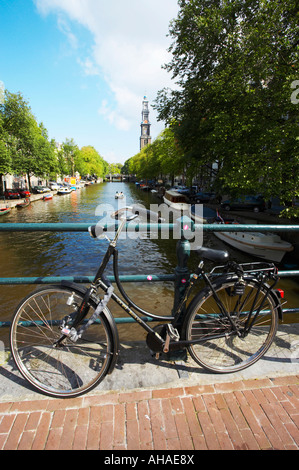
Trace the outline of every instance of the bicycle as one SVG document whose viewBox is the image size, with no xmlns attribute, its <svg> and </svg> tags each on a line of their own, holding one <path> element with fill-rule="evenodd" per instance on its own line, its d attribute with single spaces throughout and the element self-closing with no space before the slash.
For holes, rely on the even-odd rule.
<svg viewBox="0 0 299 470">
<path fill-rule="evenodd" d="M 125 207 L 112 214 L 119 222 L 114 239 L 109 241 L 108 247 L 93 282 L 87 287 L 64 281 L 59 285 L 42 287 L 27 296 L 16 309 L 10 328 L 10 345 L 13 358 L 20 372 L 38 391 L 54 397 L 76 397 L 91 390 L 113 371 L 119 355 L 120 347 L 116 323 L 107 305 L 111 299 L 115 302 L 143 328 L 147 331 L 146 344 L 157 358 L 163 353 L 187 350 L 198 365 L 214 373 L 229 373 L 239 371 L 252 365 L 263 356 L 272 344 L 278 325 L 278 318 L 282 319 L 281 293 L 275 287 L 278 280 L 277 268 L 272 264 L 264 263 L 238 264 L 230 261 L 228 252 L 201 247 L 197 251 L 201 259 L 195 272 L 191 275 L 183 296 L 175 310 L 168 316 L 155 315 L 138 306 L 126 293 L 119 279 L 117 241 L 125 224 L 138 216 L 138 212 L 132 214 L 132 208 Z M 115 281 L 121 296 L 116 295 L 111 284 L 104 275 L 105 267 L 112 256 Z M 206 284 L 187 305 L 192 290 L 199 278 Z M 209 273 L 205 273 L 203 268 L 205 258 L 217 264 Z M 145 315 L 161 323 L 153 328 L 139 315 Z M 99 228 L 97 224 L 89 228 L 90 236 L 97 238 Z M 106 236 L 105 227 L 101 227 L 101 236 Z M 98 295 L 103 290 L 103 296 Z"/>
</svg>

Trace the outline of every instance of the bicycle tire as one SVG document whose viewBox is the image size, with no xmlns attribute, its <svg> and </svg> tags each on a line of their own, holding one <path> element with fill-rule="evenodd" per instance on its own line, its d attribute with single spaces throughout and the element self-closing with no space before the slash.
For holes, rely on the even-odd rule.
<svg viewBox="0 0 299 470">
<path fill-rule="evenodd" d="M 270 290 L 263 306 L 262 301 L 266 297 L 267 285 L 263 284 L 259 294 L 259 282 L 253 278 L 245 279 L 244 295 L 234 295 L 234 289 L 237 278 L 218 278 L 213 286 L 226 309 L 231 313 L 234 321 L 240 328 L 244 327 L 256 295 L 258 293 L 256 308 L 251 317 L 251 322 L 258 307 L 262 305 L 261 311 L 257 315 L 256 319 L 248 335 L 243 338 L 232 333 L 232 327 L 228 319 L 220 310 L 214 298 L 210 287 L 204 288 L 194 299 L 187 310 L 183 328 L 186 340 L 200 340 L 200 343 L 188 346 L 189 354 L 200 366 L 214 373 L 229 373 L 242 370 L 250 366 L 260 359 L 267 351 L 273 342 L 278 326 L 278 317 L 277 306 Z"/>
<path fill-rule="evenodd" d="M 82 292 L 73 288 L 61 286 L 47 286 L 38 289 L 26 297 L 18 306 L 12 320 L 10 331 L 10 346 L 13 358 L 19 371 L 28 382 L 40 392 L 59 398 L 72 397 L 78 396 L 91 390 L 103 380 L 109 369 L 112 356 L 113 339 L 110 327 L 104 315 L 100 315 L 100 321 L 90 326 L 76 343 L 66 337 L 61 347 L 54 347 L 55 341 L 59 339 L 62 334 L 60 329 L 63 318 L 75 311 L 75 307 L 81 304 L 84 296 Z M 89 303 L 91 314 L 95 311 L 96 305 L 90 298 Z"/>
</svg>

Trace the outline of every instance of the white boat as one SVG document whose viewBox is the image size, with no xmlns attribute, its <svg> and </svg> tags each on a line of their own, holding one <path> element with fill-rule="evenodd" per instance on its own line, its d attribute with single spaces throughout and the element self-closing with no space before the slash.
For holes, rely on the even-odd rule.
<svg viewBox="0 0 299 470">
<path fill-rule="evenodd" d="M 244 252 L 260 258 L 266 259 L 275 262 L 280 262 L 286 253 L 293 251 L 294 248 L 291 243 L 282 240 L 280 236 L 272 233 L 252 232 L 221 232 L 215 231 L 214 235 L 221 240 L 234 247 Z"/>
<path fill-rule="evenodd" d="M 121 192 L 116 192 L 115 196 L 115 200 L 116 199 L 122 198 L 120 199 L 124 198 L 124 194 Z"/>
<path fill-rule="evenodd" d="M 169 206 L 174 209 L 179 210 L 188 211 L 189 207 L 188 200 L 186 196 L 172 190 L 168 191 L 167 190 L 163 198 L 164 202 Z"/>
<path fill-rule="evenodd" d="M 57 194 L 60 195 L 70 194 L 72 192 L 71 188 L 66 187 L 62 187 L 58 189 Z"/>
</svg>

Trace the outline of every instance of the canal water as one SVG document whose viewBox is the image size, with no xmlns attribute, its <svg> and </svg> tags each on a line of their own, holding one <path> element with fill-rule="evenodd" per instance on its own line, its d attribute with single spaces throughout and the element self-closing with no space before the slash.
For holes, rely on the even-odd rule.
<svg viewBox="0 0 299 470">
<path fill-rule="evenodd" d="M 93 276 L 96 272 L 102 257 L 107 248 L 108 240 L 93 240 L 88 233 L 30 232 L 17 232 L 13 233 L 3 232 L 0 236 L 0 255 L 1 277 L 88 276 Z M 56 196 L 50 201 L 40 200 L 21 210 L 15 209 L 1 218 L 0 223 L 97 223 L 103 213 L 104 204 L 118 208 L 118 202 L 115 198 L 116 191 L 123 191 L 128 205 L 139 203 L 149 208 L 151 204 L 158 204 L 162 202 L 155 195 L 141 190 L 133 184 L 123 183 L 105 183 L 92 185 L 63 196 Z M 169 239 L 158 240 L 127 237 L 118 242 L 120 275 L 145 274 L 173 274 L 177 264 L 176 251 L 177 240 Z M 169 315 L 173 305 L 173 282 L 168 282 L 125 283 L 126 289 L 133 300 L 151 312 L 161 315 Z M 21 299 L 37 287 L 32 285 L 0 286 L 0 321 L 11 321 L 13 313 Z M 253 261 L 247 255 L 228 247 L 211 233 L 204 233 L 204 246 L 229 250 L 233 258 L 240 262 Z M 295 278 L 280 281 L 280 287 L 285 289 L 289 308 L 299 307 L 299 280 Z M 120 340 L 145 339 L 145 332 L 137 324 L 119 325 Z M 111 302 L 109 307 L 116 318 L 126 316 L 122 310 Z M 199 260 L 194 251 L 191 251 L 189 266 L 191 273 Z M 0 332 L 1 340 L 8 346 L 8 328 L 2 328 Z M 107 274 L 113 274 L 110 265 Z"/>
</svg>

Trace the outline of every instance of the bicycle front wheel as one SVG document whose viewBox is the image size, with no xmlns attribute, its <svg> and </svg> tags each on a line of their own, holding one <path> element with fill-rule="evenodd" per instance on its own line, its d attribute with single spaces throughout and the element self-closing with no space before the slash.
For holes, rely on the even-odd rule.
<svg viewBox="0 0 299 470">
<path fill-rule="evenodd" d="M 36 389 L 51 396 L 60 397 L 73 397 L 87 392 L 97 385 L 105 376 L 109 368 L 112 355 L 112 340 L 110 328 L 104 316 L 101 316 L 100 321 L 88 328 L 77 342 L 73 342 L 66 337 L 58 347 L 56 342 L 61 336 L 61 326 L 64 318 L 74 312 L 83 300 L 83 293 L 67 287 L 49 286 L 38 290 L 26 297 L 16 310 L 11 326 L 10 335 L 10 344 L 13 357 L 20 372 Z M 90 315 L 94 312 L 96 305 L 90 301 Z"/>
<path fill-rule="evenodd" d="M 239 371 L 248 367 L 261 358 L 271 346 L 277 330 L 278 322 L 278 315 L 276 305 L 272 295 L 267 295 L 267 289 L 264 284 L 259 290 L 259 283 L 254 279 L 247 279 L 242 295 L 235 293 L 235 285 L 236 279 L 221 279 L 213 285 L 218 297 L 217 302 L 211 288 L 206 288 L 194 299 L 186 316 L 184 328 L 186 340 L 196 342 L 189 346 L 190 355 L 200 365 L 210 371 L 218 373 L 227 373 Z M 241 338 L 236 334 L 228 318 L 219 306 L 218 299 L 229 314 L 240 332 Z M 252 324 L 247 334 L 243 334 L 245 326 Z"/>
</svg>

